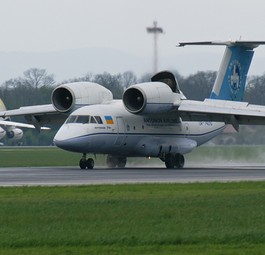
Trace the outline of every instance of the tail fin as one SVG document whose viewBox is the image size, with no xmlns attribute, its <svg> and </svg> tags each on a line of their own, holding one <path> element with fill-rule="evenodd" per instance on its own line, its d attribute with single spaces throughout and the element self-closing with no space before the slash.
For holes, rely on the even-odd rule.
<svg viewBox="0 0 265 255">
<path fill-rule="evenodd" d="M 214 99 L 218 99 L 236 101 L 243 101 L 245 90 L 247 74 L 251 63 L 254 52 L 252 48 L 240 46 L 227 46 L 218 72 L 216 80 L 214 84 L 213 89 L 211 93 L 210 98 Z"/>
<path fill-rule="evenodd" d="M 6 111 L 7 110 L 5 105 L 2 99 L 0 97 L 0 111 Z M 5 117 L 4 120 L 9 120 L 12 118 L 8 117 Z M 3 119 L 2 117 L 1 119 Z"/>
<path fill-rule="evenodd" d="M 0 97 L 0 111 L 6 111 L 6 107 L 4 103 Z"/>
<path fill-rule="evenodd" d="M 213 89 L 210 96 L 211 99 L 215 99 L 237 101 L 242 101 L 244 96 L 246 83 L 247 74 L 251 63 L 254 52 L 253 49 L 260 45 L 265 43 L 264 41 L 229 41 L 227 42 L 202 42 L 180 43 L 179 46 L 192 45 L 226 45 L 226 49 L 218 72 L 216 80 L 214 84 Z"/>
</svg>

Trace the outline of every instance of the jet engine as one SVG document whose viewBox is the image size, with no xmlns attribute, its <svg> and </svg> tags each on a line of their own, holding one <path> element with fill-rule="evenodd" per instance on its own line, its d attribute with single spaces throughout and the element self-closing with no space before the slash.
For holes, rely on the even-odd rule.
<svg viewBox="0 0 265 255">
<path fill-rule="evenodd" d="M 113 98 L 111 91 L 100 85 L 95 83 L 89 82 L 77 82 L 71 83 L 61 85 L 55 88 L 52 93 L 51 100 L 54 108 L 60 112 L 68 112 L 85 105 L 98 104 L 104 103 L 112 100 Z"/>
<path fill-rule="evenodd" d="M 4 138 L 6 134 L 6 131 L 2 128 L 0 126 L 0 139 Z"/>
<path fill-rule="evenodd" d="M 139 114 L 139 113 L 144 114 L 161 113 L 166 112 L 171 110 L 177 101 L 180 101 L 180 93 L 173 93 L 171 88 L 166 84 L 162 82 L 149 82 L 147 83 L 142 83 L 130 86 L 123 94 L 123 102 L 125 107 L 130 113 Z"/>
<path fill-rule="evenodd" d="M 22 138 L 23 136 L 23 131 L 21 129 L 17 128 L 13 128 L 6 132 L 7 138 L 15 140 L 18 140 Z"/>
</svg>

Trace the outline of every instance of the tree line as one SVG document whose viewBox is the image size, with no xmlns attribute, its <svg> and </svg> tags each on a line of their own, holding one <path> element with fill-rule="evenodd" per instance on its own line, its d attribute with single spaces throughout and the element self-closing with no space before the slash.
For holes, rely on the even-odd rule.
<svg viewBox="0 0 265 255">
<path fill-rule="evenodd" d="M 53 74 L 49 74 L 45 69 L 31 68 L 24 72 L 22 76 L 10 79 L 2 83 L 0 87 L 0 96 L 8 109 L 15 109 L 20 107 L 29 105 L 50 104 L 52 90 L 58 85 L 71 82 L 89 81 L 97 83 L 104 86 L 112 92 L 115 99 L 120 99 L 125 89 L 133 84 L 150 81 L 152 75 L 150 72 L 138 77 L 131 71 L 115 74 L 104 72 L 100 74 L 96 74 L 88 73 L 84 76 L 58 82 Z M 216 78 L 217 72 L 213 71 L 200 71 L 185 77 L 175 70 L 173 72 L 184 95 L 189 99 L 202 101 L 210 95 L 214 82 Z M 260 76 L 250 76 L 247 81 L 247 86 L 245 96 L 245 101 L 255 104 L 265 105 L 265 74 Z M 53 127 L 53 131 L 49 132 L 41 132 L 41 134 L 36 135 L 38 131 L 24 130 L 24 136 L 21 142 L 24 145 L 51 145 L 53 137 L 58 127 Z M 14 120 L 25 122 L 25 119 L 16 117 Z M 6 139 L 4 142 L 9 143 Z"/>
</svg>

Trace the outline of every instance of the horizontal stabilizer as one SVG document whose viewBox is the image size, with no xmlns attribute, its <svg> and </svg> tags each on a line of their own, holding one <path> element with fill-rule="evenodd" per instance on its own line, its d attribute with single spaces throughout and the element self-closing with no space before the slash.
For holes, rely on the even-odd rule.
<svg viewBox="0 0 265 255">
<path fill-rule="evenodd" d="M 265 41 L 243 41 L 239 40 L 235 41 L 231 40 L 232 41 L 210 41 L 192 42 L 182 42 L 178 43 L 177 47 L 183 47 L 189 45 L 214 45 L 220 46 L 221 45 L 230 47 L 231 46 L 235 46 L 251 48 L 252 49 L 257 47 L 260 45 L 265 45 Z"/>
</svg>

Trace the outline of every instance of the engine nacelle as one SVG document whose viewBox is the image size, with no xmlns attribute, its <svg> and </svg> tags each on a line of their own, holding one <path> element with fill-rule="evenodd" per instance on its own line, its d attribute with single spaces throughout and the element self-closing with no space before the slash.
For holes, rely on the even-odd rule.
<svg viewBox="0 0 265 255">
<path fill-rule="evenodd" d="M 6 133 L 6 131 L 2 128 L 0 126 L 0 139 L 3 139 L 5 137 Z"/>
<path fill-rule="evenodd" d="M 100 85 L 95 83 L 89 82 L 76 82 L 74 83 L 70 83 L 61 85 L 55 88 L 52 93 L 51 100 L 54 107 L 57 111 L 62 112 L 68 112 L 84 105 L 101 104 L 112 100 L 113 98 L 111 91 Z"/>
<path fill-rule="evenodd" d="M 123 102 L 125 107 L 130 113 L 139 114 L 139 113 L 144 114 L 160 113 L 170 111 L 173 107 L 173 103 L 180 99 L 180 94 L 172 92 L 171 88 L 166 84 L 162 82 L 151 82 L 145 83 L 138 84 L 131 86 L 124 92 L 123 97 Z"/>
<path fill-rule="evenodd" d="M 7 138 L 14 140 L 20 140 L 23 136 L 23 131 L 21 129 L 17 128 L 13 128 L 6 132 Z"/>
</svg>

